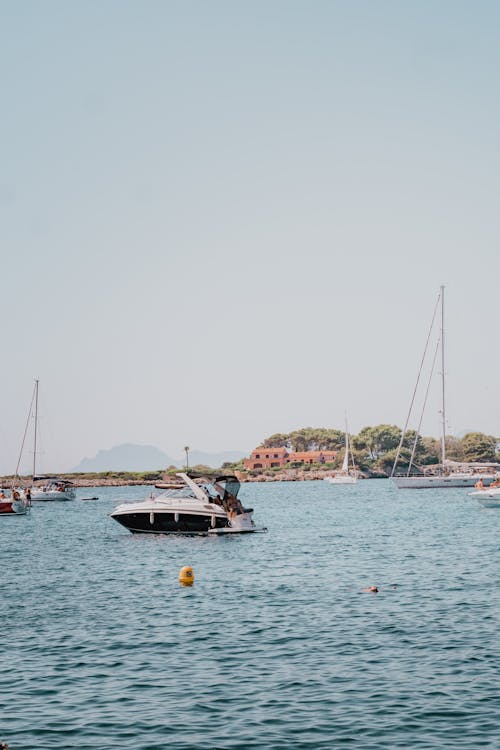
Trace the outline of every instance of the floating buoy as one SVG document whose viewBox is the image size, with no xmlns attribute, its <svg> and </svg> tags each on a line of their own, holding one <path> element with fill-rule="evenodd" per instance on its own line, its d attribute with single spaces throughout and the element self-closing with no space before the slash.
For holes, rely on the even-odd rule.
<svg viewBox="0 0 500 750">
<path fill-rule="evenodd" d="M 193 585 L 194 581 L 194 574 L 193 569 L 189 566 L 185 566 L 180 569 L 179 575 L 179 582 L 182 584 L 180 585 L 189 586 Z"/>
</svg>

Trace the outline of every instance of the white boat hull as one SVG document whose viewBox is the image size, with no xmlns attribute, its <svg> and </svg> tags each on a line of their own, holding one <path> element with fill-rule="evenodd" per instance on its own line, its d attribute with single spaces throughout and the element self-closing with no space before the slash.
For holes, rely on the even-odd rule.
<svg viewBox="0 0 500 750">
<path fill-rule="evenodd" d="M 74 489 L 67 489 L 62 491 L 50 490 L 45 491 L 41 490 L 31 490 L 31 497 L 33 501 L 68 501 L 76 499 L 76 493 Z"/>
<path fill-rule="evenodd" d="M 496 488 L 491 490 L 486 489 L 478 490 L 469 494 L 469 496 L 477 498 L 480 504 L 487 508 L 500 508 L 500 488 Z"/>
<path fill-rule="evenodd" d="M 208 531 L 209 534 L 230 534 L 253 533 L 260 531 L 268 531 L 264 528 L 257 528 L 252 518 L 252 512 L 248 512 L 233 516 L 229 515 L 229 526 L 218 528 L 213 528 Z"/>
<path fill-rule="evenodd" d="M 395 476 L 391 479 L 399 489 L 417 489 L 440 488 L 447 488 L 474 487 L 480 478 L 487 481 L 493 481 L 494 477 L 490 475 L 458 475 L 438 476 L 417 476 L 401 477 Z"/>
<path fill-rule="evenodd" d="M 357 483 L 357 477 L 349 476 L 329 476 L 324 478 L 324 480 L 331 484 L 342 485 L 351 485 Z"/>
</svg>

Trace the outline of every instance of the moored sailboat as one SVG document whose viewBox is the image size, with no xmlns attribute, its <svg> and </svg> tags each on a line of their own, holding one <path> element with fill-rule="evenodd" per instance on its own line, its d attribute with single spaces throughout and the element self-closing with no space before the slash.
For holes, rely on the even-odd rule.
<svg viewBox="0 0 500 750">
<path fill-rule="evenodd" d="M 345 448 L 343 461 L 341 469 L 333 475 L 325 477 L 324 480 L 332 484 L 355 484 L 357 481 L 358 475 L 355 468 L 354 459 L 350 445 L 350 439 L 347 421 L 346 417 L 345 430 Z M 349 459 L 351 459 L 352 465 L 352 469 L 349 468 Z"/>
<path fill-rule="evenodd" d="M 444 288 L 442 284 L 438 297 L 427 339 L 405 426 L 402 432 L 390 477 L 399 489 L 418 489 L 472 487 L 480 478 L 490 480 L 496 476 L 488 471 L 480 473 L 457 471 L 452 468 L 452 462 L 448 462 L 446 458 L 445 357 L 444 308 Z M 432 467 L 426 472 L 415 473 L 413 467 L 416 447 L 423 415 L 423 409 L 407 469 L 406 474 L 398 475 L 396 471 L 404 441 L 426 354 L 435 319 L 437 308 L 440 304 L 441 313 L 439 342 L 441 353 L 441 464 Z M 431 378 L 433 373 L 438 348 L 437 346 L 431 370 Z M 430 379 L 424 401 L 424 409 L 426 402 L 430 383 Z"/>
<path fill-rule="evenodd" d="M 39 380 L 35 380 L 35 387 L 34 400 L 35 404 L 34 419 L 34 438 L 32 479 L 31 498 L 35 501 L 47 501 L 62 500 L 60 501 L 74 500 L 76 496 L 75 490 L 67 480 L 52 476 L 36 476 L 36 469 L 37 446 L 38 424 L 38 406 Z"/>
</svg>

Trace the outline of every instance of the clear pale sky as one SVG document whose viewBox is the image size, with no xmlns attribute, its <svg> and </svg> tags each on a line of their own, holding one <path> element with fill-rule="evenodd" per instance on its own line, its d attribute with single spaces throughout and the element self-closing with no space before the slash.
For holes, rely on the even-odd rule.
<svg viewBox="0 0 500 750">
<path fill-rule="evenodd" d="M 68 470 L 82 458 L 122 442 L 153 444 L 174 456 L 186 445 L 203 450 L 250 449 L 270 434 L 306 426 L 342 427 L 346 408 L 353 433 L 370 424 L 404 422 L 439 284 L 446 284 L 448 430 L 452 435 L 471 428 L 500 436 L 498 317 L 500 262 L 499 162 L 500 4 L 488 0 L 425 2 L 305 0 L 201 1 L 109 0 L 0 2 L 1 140 L 0 185 L 2 351 L 0 472 L 14 470 L 35 377 L 40 378 L 44 470 Z M 430 398 L 423 434 L 439 434 L 438 396 Z"/>
</svg>

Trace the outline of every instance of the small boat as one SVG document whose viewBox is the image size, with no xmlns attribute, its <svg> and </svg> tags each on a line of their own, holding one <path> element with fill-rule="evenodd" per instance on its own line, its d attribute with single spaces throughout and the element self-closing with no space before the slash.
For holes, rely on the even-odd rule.
<svg viewBox="0 0 500 750">
<path fill-rule="evenodd" d="M 4 516 L 11 515 L 25 515 L 28 511 L 30 507 L 29 500 L 18 491 L 12 488 L 10 497 L 5 496 L 3 489 L 0 493 L 0 515 Z"/>
<path fill-rule="evenodd" d="M 37 443 L 38 427 L 39 379 L 35 379 L 34 391 L 29 413 L 29 417 L 31 417 L 34 402 L 34 416 L 33 459 L 32 476 L 31 499 L 37 501 L 70 500 L 74 500 L 76 496 L 75 490 L 70 482 L 61 478 L 52 476 L 36 476 Z"/>
<path fill-rule="evenodd" d="M 161 493 L 153 493 L 146 499 L 137 503 L 125 503 L 118 506 L 109 516 L 133 533 L 178 534 L 230 534 L 253 533 L 267 530 L 263 528 L 257 528 L 252 517 L 253 509 L 244 508 L 237 496 L 240 488 L 240 483 L 235 476 L 222 476 L 217 478 L 213 484 L 199 485 L 184 473 L 177 473 L 183 484 L 179 487 L 168 489 Z"/>
<path fill-rule="evenodd" d="M 44 483 L 40 485 L 33 484 L 31 491 L 31 497 L 33 501 L 52 501 L 56 500 L 65 501 L 74 500 L 76 496 L 76 492 L 71 482 L 55 477 L 34 477 L 33 482 L 40 481 Z"/>
<path fill-rule="evenodd" d="M 496 482 L 494 486 L 476 489 L 474 492 L 468 493 L 470 497 L 476 497 L 483 506 L 487 508 L 500 508 L 500 487 Z"/>
<path fill-rule="evenodd" d="M 332 484 L 353 484 L 357 483 L 358 474 L 355 469 L 354 459 L 350 445 L 348 426 L 346 416 L 345 435 L 345 451 L 341 470 L 333 475 L 324 477 L 324 480 Z M 352 470 L 349 469 L 349 458 L 351 458 L 352 464 Z"/>
</svg>

